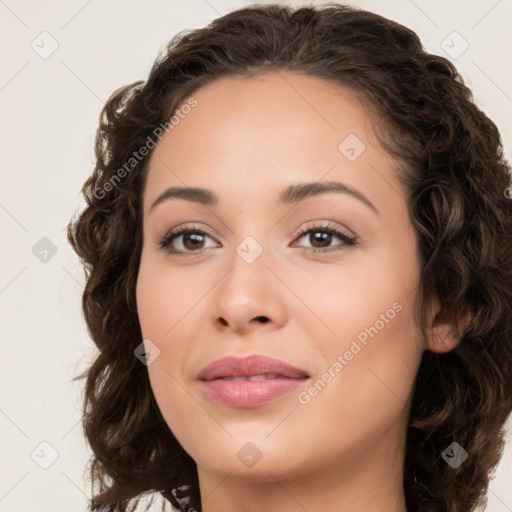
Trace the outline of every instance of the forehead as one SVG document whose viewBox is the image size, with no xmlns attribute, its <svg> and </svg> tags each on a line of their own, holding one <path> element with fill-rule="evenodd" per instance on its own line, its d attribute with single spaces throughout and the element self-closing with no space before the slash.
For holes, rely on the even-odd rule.
<svg viewBox="0 0 512 512">
<path fill-rule="evenodd" d="M 288 70 L 268 70 L 253 76 L 234 76 L 222 77 L 201 88 L 194 93 L 195 98 L 200 96 L 204 101 L 214 98 L 219 102 L 242 108 L 242 112 L 249 112 L 254 111 L 250 105 L 265 103 L 267 107 L 278 104 L 280 108 L 288 108 L 299 111 L 314 110 L 317 115 L 321 114 L 315 109 L 315 103 L 321 104 L 326 102 L 331 103 L 341 96 L 349 98 L 352 103 L 359 96 L 357 92 L 345 86 L 331 82 L 319 77 Z M 210 104 L 211 109 L 214 104 Z"/>
<path fill-rule="evenodd" d="M 269 71 L 253 77 L 223 77 L 197 90 L 176 109 L 173 124 L 154 153 L 160 154 L 162 146 L 172 147 L 174 151 L 180 151 L 178 145 L 185 140 L 191 144 L 215 142 L 218 149 L 216 153 L 226 146 L 226 134 L 232 142 L 250 133 L 254 140 L 267 145 L 277 136 L 281 145 L 295 141 L 298 137 L 319 135 L 336 139 L 348 129 L 358 131 L 362 139 L 376 118 L 357 92 L 346 87 L 328 82 L 320 78 L 288 71 Z M 197 106 L 184 108 L 185 103 L 193 97 Z M 246 139 L 246 146 L 250 146 L 251 141 Z"/>
<path fill-rule="evenodd" d="M 164 135 L 151 156 L 146 187 L 147 195 L 154 197 L 162 188 L 173 185 L 201 186 L 206 182 L 220 189 L 244 190 L 250 186 L 253 191 L 271 184 L 283 188 L 289 182 L 318 180 L 330 170 L 330 178 L 341 171 L 355 185 L 368 172 L 367 165 L 393 165 L 391 159 L 385 154 L 373 135 L 375 116 L 355 92 L 339 85 L 330 83 L 320 78 L 287 71 L 272 71 L 253 77 L 230 77 L 219 79 L 191 94 L 198 104 L 179 116 L 179 121 Z"/>
<path fill-rule="evenodd" d="M 250 126 L 256 128 L 263 127 L 272 134 L 281 134 L 274 129 L 282 127 L 292 130 L 294 126 L 310 123 L 312 128 L 334 131 L 345 128 L 349 123 L 367 128 L 372 122 L 368 107 L 356 92 L 344 86 L 328 82 L 320 78 L 288 71 L 269 71 L 253 77 L 226 77 L 218 79 L 208 85 L 197 90 L 193 95 L 199 104 L 187 117 L 198 122 L 199 111 L 203 118 L 200 123 L 215 124 L 217 128 L 212 136 L 219 132 L 221 128 L 228 128 L 235 123 L 240 128 Z"/>
</svg>

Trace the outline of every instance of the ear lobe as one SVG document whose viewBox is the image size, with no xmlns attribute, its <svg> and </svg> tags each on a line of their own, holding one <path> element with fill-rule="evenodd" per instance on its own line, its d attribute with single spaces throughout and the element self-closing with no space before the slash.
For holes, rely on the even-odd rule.
<svg viewBox="0 0 512 512">
<path fill-rule="evenodd" d="M 448 318 L 438 300 L 436 298 L 433 318 L 428 328 L 429 334 L 427 337 L 427 349 L 435 353 L 446 353 L 453 349 L 460 343 L 462 336 L 464 330 L 473 319 L 472 313 L 468 312 L 464 313 L 459 319 L 458 323 Z"/>
</svg>

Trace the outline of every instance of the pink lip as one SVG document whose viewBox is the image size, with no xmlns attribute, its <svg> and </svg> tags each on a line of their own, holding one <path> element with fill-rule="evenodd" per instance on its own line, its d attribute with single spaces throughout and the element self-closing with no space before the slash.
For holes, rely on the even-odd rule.
<svg viewBox="0 0 512 512">
<path fill-rule="evenodd" d="M 202 369 L 198 376 L 201 386 L 209 398 L 219 403 L 236 408 L 249 408 L 256 407 L 266 404 L 304 384 L 309 377 L 307 372 L 276 359 L 263 356 L 254 355 L 245 358 L 225 357 L 211 363 Z M 229 380 L 235 378 L 260 376 L 258 375 L 268 375 L 269 379 L 252 381 L 248 380 L 239 381 Z"/>
</svg>

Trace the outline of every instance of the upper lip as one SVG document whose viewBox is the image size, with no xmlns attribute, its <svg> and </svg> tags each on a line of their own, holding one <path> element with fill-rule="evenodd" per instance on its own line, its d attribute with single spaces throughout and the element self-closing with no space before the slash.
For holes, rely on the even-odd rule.
<svg viewBox="0 0 512 512">
<path fill-rule="evenodd" d="M 209 364 L 202 369 L 198 376 L 199 380 L 209 381 L 214 379 L 247 376 L 247 377 L 268 374 L 275 374 L 281 377 L 292 378 L 296 379 L 309 377 L 309 374 L 304 370 L 297 368 L 277 359 L 264 356 L 254 355 L 242 358 L 230 356 L 219 359 Z"/>
</svg>

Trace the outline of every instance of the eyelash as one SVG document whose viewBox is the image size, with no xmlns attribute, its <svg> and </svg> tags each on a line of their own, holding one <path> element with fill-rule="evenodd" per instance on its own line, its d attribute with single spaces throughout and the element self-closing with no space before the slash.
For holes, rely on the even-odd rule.
<svg viewBox="0 0 512 512">
<path fill-rule="evenodd" d="M 186 234 L 198 234 L 212 238 L 208 233 L 200 229 L 196 226 L 184 226 L 171 231 L 164 235 L 159 243 L 160 248 L 167 250 L 171 254 L 179 256 L 195 256 L 199 255 L 208 248 L 203 248 L 199 250 L 186 252 L 174 250 L 169 247 L 172 242 L 181 235 Z M 295 240 L 301 238 L 306 234 L 320 232 L 326 233 L 337 236 L 340 239 L 348 246 L 358 246 L 358 237 L 351 237 L 343 231 L 333 226 L 323 224 L 301 229 L 294 239 Z M 317 248 L 305 247 L 306 252 L 315 253 L 323 253 L 341 250 L 338 248 Z"/>
</svg>

